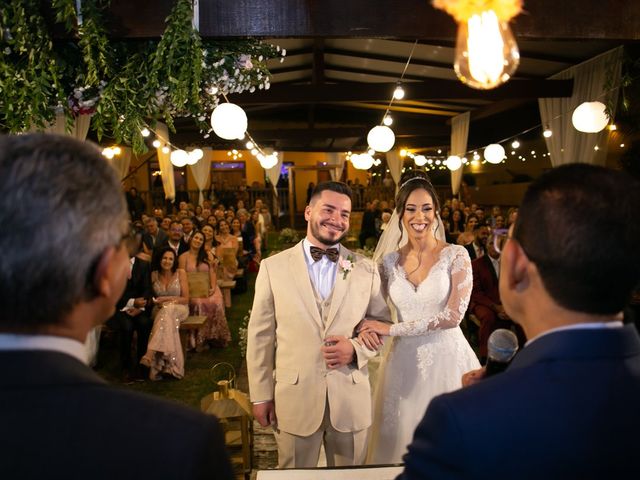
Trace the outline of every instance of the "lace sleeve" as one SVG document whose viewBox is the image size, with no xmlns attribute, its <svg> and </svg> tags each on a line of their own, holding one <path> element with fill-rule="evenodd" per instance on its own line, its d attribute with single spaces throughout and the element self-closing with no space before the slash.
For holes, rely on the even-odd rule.
<svg viewBox="0 0 640 480">
<path fill-rule="evenodd" d="M 432 317 L 411 320 L 392 325 L 390 331 L 390 336 L 418 336 L 437 329 L 445 329 L 457 327 L 461 321 L 467 309 L 473 285 L 471 264 L 469 256 L 464 248 L 457 248 L 452 261 L 450 269 L 451 287 L 450 294 L 444 309 Z"/>
</svg>

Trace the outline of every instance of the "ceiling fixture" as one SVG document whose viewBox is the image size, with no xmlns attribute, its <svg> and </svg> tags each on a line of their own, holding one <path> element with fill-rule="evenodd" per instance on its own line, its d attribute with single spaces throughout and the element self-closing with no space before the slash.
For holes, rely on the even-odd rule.
<svg viewBox="0 0 640 480">
<path fill-rule="evenodd" d="M 395 89 L 393 93 L 393 98 L 396 100 L 401 100 L 405 97 L 405 92 L 400 81 L 398 81 Z"/>
<path fill-rule="evenodd" d="M 517 140 L 514 140 L 511 145 L 512 148 L 515 149 L 519 148 L 520 144 L 521 143 Z"/>
<path fill-rule="evenodd" d="M 543 131 L 543 136 L 546 138 L 550 138 L 552 135 L 552 131 L 547 126 Z"/>
<path fill-rule="evenodd" d="M 246 114 L 242 108 L 235 104 L 229 103 L 222 103 L 215 108 L 211 115 L 211 126 L 218 137 L 228 140 L 244 139 L 248 123 Z"/>
<path fill-rule="evenodd" d="M 584 102 L 575 109 L 572 115 L 572 122 L 574 127 L 579 131 L 585 133 L 597 133 L 603 130 L 609 122 L 609 117 L 606 111 L 606 106 L 602 103 L 598 101 L 593 102 Z"/>
<path fill-rule="evenodd" d="M 505 157 L 505 151 L 503 147 L 499 144 L 490 144 L 485 148 L 484 153 L 484 157 L 487 162 L 494 164 L 499 164 Z"/>
<path fill-rule="evenodd" d="M 376 151 L 381 152 L 388 152 L 393 146 L 395 142 L 395 136 L 392 130 L 387 126 L 380 125 L 372 128 L 367 135 L 367 140 L 370 147 Z"/>
<path fill-rule="evenodd" d="M 520 13 L 522 6 L 522 0 L 492 0 L 488 1 L 464 0 L 455 1 L 443 0 L 433 0 L 434 7 L 444 10 L 458 22 L 454 67 L 456 74 L 461 81 L 471 87 L 479 89 L 491 89 L 509 80 L 518 66 L 520 57 L 518 47 L 508 22 Z"/>
<path fill-rule="evenodd" d="M 383 122 L 385 126 L 389 126 L 393 124 L 393 118 L 388 114 L 386 114 L 383 119 Z"/>
<path fill-rule="evenodd" d="M 459 156 L 451 155 L 453 156 L 449 156 L 445 162 L 446 165 L 449 170 L 454 171 L 458 170 L 462 165 L 462 160 Z"/>
<path fill-rule="evenodd" d="M 189 159 L 189 154 L 185 150 L 179 149 L 171 152 L 170 159 L 171 163 L 176 167 L 180 168 L 186 166 Z"/>
<path fill-rule="evenodd" d="M 366 170 L 370 169 L 373 165 L 375 160 L 372 156 L 366 153 L 361 154 L 352 154 L 350 158 L 352 164 L 354 168 L 361 170 Z"/>
<path fill-rule="evenodd" d="M 423 155 L 415 155 L 413 159 L 415 164 L 418 166 L 424 166 L 427 162 L 427 158 Z"/>
</svg>

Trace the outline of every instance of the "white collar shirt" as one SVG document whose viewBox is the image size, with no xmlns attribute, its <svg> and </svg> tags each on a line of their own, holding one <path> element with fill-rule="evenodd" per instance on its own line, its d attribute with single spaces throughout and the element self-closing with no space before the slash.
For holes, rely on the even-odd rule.
<svg viewBox="0 0 640 480">
<path fill-rule="evenodd" d="M 319 261 L 314 261 L 311 256 L 310 249 L 312 245 L 306 237 L 303 241 L 303 249 L 308 270 L 311 281 L 317 292 L 323 300 L 329 297 L 333 289 L 337 271 L 337 262 L 332 262 L 324 254 Z M 331 247 L 340 249 L 338 244 L 336 247 Z"/>
<path fill-rule="evenodd" d="M 8 334 L 0 334 L 0 351 L 53 351 L 65 354 L 75 358 L 85 364 L 88 364 L 88 355 L 85 345 L 76 340 L 66 337 L 46 335 Z"/>
</svg>

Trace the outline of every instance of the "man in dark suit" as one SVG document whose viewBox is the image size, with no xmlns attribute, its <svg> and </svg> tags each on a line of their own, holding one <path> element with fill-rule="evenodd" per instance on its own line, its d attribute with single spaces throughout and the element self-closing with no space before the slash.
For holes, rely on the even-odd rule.
<svg viewBox="0 0 640 480">
<path fill-rule="evenodd" d="M 123 293 L 130 270 L 129 254 L 121 241 L 128 228 L 126 203 L 116 174 L 94 146 L 67 137 L 39 134 L 0 137 L 0 221 L 13 227 L 0 235 L 0 379 L 0 479 L 137 479 L 141 478 L 176 479 L 233 478 L 220 427 L 215 418 L 169 401 L 110 387 L 86 365 L 85 339 L 91 328 L 102 323 L 115 312 L 116 303 Z"/>
<path fill-rule="evenodd" d="M 118 338 L 120 365 L 125 381 L 129 381 L 132 375 L 142 378 L 138 371 L 139 362 L 146 351 L 152 325 L 152 321 L 150 316 L 152 292 L 150 276 L 150 266 L 148 262 L 137 257 L 141 244 L 141 234 L 132 231 L 126 241 L 126 245 L 130 258 L 130 274 L 123 294 L 116 305 L 116 313 L 106 322 L 118 332 Z M 134 332 L 137 332 L 136 360 L 132 365 L 131 348 Z"/>
<path fill-rule="evenodd" d="M 143 235 L 142 239 L 145 252 L 150 255 L 155 247 L 160 244 L 166 241 L 168 237 L 166 233 L 159 227 L 157 217 L 150 217 L 147 221 L 145 225 L 146 232 Z"/>
<path fill-rule="evenodd" d="M 502 237 L 492 233 L 486 240 L 487 254 L 472 261 L 473 285 L 468 311 L 476 316 L 480 322 L 478 338 L 480 359 L 482 364 L 487 356 L 487 342 L 491 333 L 499 328 L 514 329 L 519 340 L 519 344 L 523 347 L 525 340 L 524 334 L 519 326 L 513 323 L 505 311 L 500 298 L 498 277 L 499 273 L 499 266 Z M 488 229 L 482 225 L 481 229 Z"/>
<path fill-rule="evenodd" d="M 172 248 L 176 254 L 177 257 L 190 249 L 188 245 L 184 240 L 183 235 L 183 228 L 181 223 L 177 221 L 172 221 L 170 225 L 168 237 L 162 243 L 156 244 L 155 248 L 154 248 L 152 257 L 155 259 L 159 252 L 166 247 Z"/>
<path fill-rule="evenodd" d="M 474 240 L 470 244 L 464 245 L 468 252 L 471 260 L 484 256 L 486 252 L 486 246 L 487 240 L 489 233 L 489 227 L 483 224 L 477 223 L 473 230 L 474 236 Z"/>
<path fill-rule="evenodd" d="M 622 324 L 622 312 L 640 278 L 639 223 L 636 218 L 640 201 L 640 184 L 624 173 L 584 164 L 557 166 L 530 185 L 501 255 L 500 295 L 507 314 L 523 327 L 529 341 L 505 372 L 480 380 L 464 389 L 434 398 L 417 429 L 405 459 L 405 470 L 400 479 L 480 479 L 568 479 L 639 478 L 636 455 L 640 418 L 635 408 L 640 402 L 640 338 L 633 325 Z"/>
</svg>

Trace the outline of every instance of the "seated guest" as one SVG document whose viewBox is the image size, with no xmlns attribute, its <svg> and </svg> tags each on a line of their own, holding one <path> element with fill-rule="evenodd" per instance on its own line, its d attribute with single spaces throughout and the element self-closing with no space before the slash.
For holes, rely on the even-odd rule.
<svg viewBox="0 0 640 480">
<path fill-rule="evenodd" d="M 162 218 L 160 225 L 161 230 L 163 230 L 168 237 L 168 235 L 172 221 L 171 217 L 166 216 Z"/>
<path fill-rule="evenodd" d="M 190 241 L 191 237 L 195 230 L 194 222 L 192 218 L 187 217 L 187 218 L 182 219 L 181 223 L 183 228 L 183 238 L 184 242 L 188 244 Z"/>
<path fill-rule="evenodd" d="M 484 225 L 476 224 L 473 231 L 474 237 L 472 242 L 464 246 L 467 250 L 469 254 L 471 260 L 482 257 L 486 253 L 487 239 L 489 235 L 490 230 L 488 226 Z"/>
<path fill-rule="evenodd" d="M 449 230 L 447 235 L 447 239 L 448 243 L 456 243 L 458 237 L 464 230 L 464 222 L 462 216 L 462 212 L 457 209 L 452 210 L 449 223 Z M 458 203 L 456 200 L 456 204 Z"/>
<path fill-rule="evenodd" d="M 485 216 L 485 212 L 483 208 L 482 207 L 478 207 L 474 212 L 478 218 L 479 223 L 483 225 L 487 225 L 487 220 Z"/>
<path fill-rule="evenodd" d="M 158 245 L 162 244 L 163 242 L 167 241 L 168 237 L 164 231 L 158 227 L 158 220 L 154 217 L 150 217 L 145 225 L 146 231 L 143 235 L 142 239 L 143 243 L 143 250 L 147 255 L 151 256 L 154 248 Z"/>
<path fill-rule="evenodd" d="M 502 217 L 503 223 L 504 221 L 504 217 L 503 217 L 501 208 L 497 205 L 492 206 L 491 215 L 489 218 L 487 223 L 493 228 L 502 228 L 505 226 L 499 227 L 496 224 L 497 218 L 498 216 Z"/>
<path fill-rule="evenodd" d="M 490 334 L 497 328 L 516 329 L 520 345 L 524 345 L 525 340 L 524 335 L 520 327 L 514 324 L 506 313 L 501 301 L 498 286 L 500 263 L 500 246 L 496 243 L 504 242 L 503 238 L 492 233 L 485 241 L 488 255 L 482 255 L 472 261 L 473 285 L 468 311 L 476 316 L 480 320 L 479 336 L 479 354 L 482 364 L 487 356 L 487 341 Z M 488 231 L 488 227 L 480 226 L 478 230 Z"/>
<path fill-rule="evenodd" d="M 466 221 L 465 226 L 464 232 L 459 235 L 456 243 L 459 245 L 467 245 L 473 242 L 475 238 L 475 227 L 479 224 L 477 216 L 474 214 L 470 214 Z"/>
<path fill-rule="evenodd" d="M 127 208 L 118 177 L 94 145 L 61 135 L 28 134 L 0 137 L 0 221 L 9 226 L 0 236 L 1 265 L 0 272 L 0 415 L 0 478 L 33 480 L 46 478 L 110 480 L 116 478 L 192 479 L 213 478 L 234 479 L 225 450 L 223 434 L 215 417 L 158 397 L 111 387 L 85 364 L 83 343 L 90 329 L 101 324 L 116 311 L 116 302 L 125 288 L 131 269 L 130 258 L 122 240 L 127 228 Z"/>
<path fill-rule="evenodd" d="M 640 401 L 640 338 L 634 326 L 622 324 L 622 312 L 640 278 L 640 224 L 636 219 L 640 197 L 640 183 L 626 173 L 585 164 L 567 164 L 550 170 L 532 183 L 524 197 L 517 220 L 502 251 L 499 291 L 506 313 L 523 328 L 529 341 L 503 373 L 482 379 L 467 388 L 435 398 L 429 406 L 404 459 L 406 468 L 399 479 L 480 479 L 559 480 L 572 479 L 637 478 L 637 439 L 640 428 L 640 416 L 635 411 Z M 586 240 L 576 247 L 576 231 Z"/>
<path fill-rule="evenodd" d="M 216 237 L 216 241 L 218 242 L 218 252 L 222 255 L 225 250 L 230 249 L 236 252 L 235 258 L 241 258 L 243 254 L 241 246 L 242 244 L 242 233 L 239 219 L 234 219 L 233 223 L 235 231 L 232 233 L 229 228 L 229 224 L 224 220 L 219 223 L 219 233 Z M 238 261 L 236 261 L 235 266 L 226 261 L 223 265 L 223 275 L 225 280 L 232 280 L 235 276 L 238 266 Z"/>
<path fill-rule="evenodd" d="M 164 247 L 160 252 L 155 262 L 151 277 L 153 291 L 155 296 L 153 300 L 155 305 L 152 312 L 153 325 L 146 353 L 140 362 L 150 368 L 149 377 L 152 381 L 160 380 L 164 374 L 180 379 L 184 377 L 184 354 L 182 350 L 179 333 L 180 323 L 189 316 L 188 301 L 189 293 L 186 273 L 182 270 L 177 270 L 178 263 L 174 251 L 169 247 Z"/>
<path fill-rule="evenodd" d="M 237 217 L 241 225 L 241 232 L 243 243 L 243 248 L 245 253 L 246 251 L 245 257 L 247 262 L 251 260 L 255 256 L 256 252 L 255 240 L 256 236 L 256 230 L 254 225 L 251 219 L 247 218 L 247 215 L 241 214 Z"/>
<path fill-rule="evenodd" d="M 208 224 L 204 224 L 201 229 L 205 239 L 204 248 L 208 256 L 209 261 L 211 264 L 216 253 L 216 247 L 218 243 L 215 238 L 215 229 L 212 225 Z"/>
<path fill-rule="evenodd" d="M 193 272 L 207 272 L 209 281 L 209 289 L 205 297 L 198 297 L 190 296 L 189 301 L 190 314 L 208 317 L 203 327 L 197 330 L 191 342 L 191 346 L 199 350 L 208 342 L 217 347 L 224 347 L 229 343 L 231 337 L 225 314 L 224 300 L 220 289 L 217 283 L 217 275 L 218 259 L 213 255 L 208 255 L 204 248 L 205 238 L 202 232 L 195 232 L 189 246 L 189 250 L 179 257 L 179 268 L 186 271 L 188 275 Z"/>
<path fill-rule="evenodd" d="M 177 221 L 173 221 L 170 226 L 168 238 L 162 243 L 156 245 L 153 255 L 153 260 L 160 251 L 166 247 L 170 247 L 178 257 L 190 248 L 183 238 L 183 227 L 181 223 Z"/>
<path fill-rule="evenodd" d="M 130 258 L 130 262 L 128 278 L 124 292 L 116 305 L 116 312 L 106 323 L 117 332 L 119 356 L 122 375 L 125 381 L 130 381 L 132 377 L 137 375 L 133 367 L 131 355 L 131 348 L 134 332 L 137 332 L 137 343 L 135 368 L 146 350 L 152 324 L 149 308 L 151 307 L 150 300 L 152 296 L 149 263 L 139 258 L 140 236 L 131 231 L 126 243 Z"/>
</svg>

